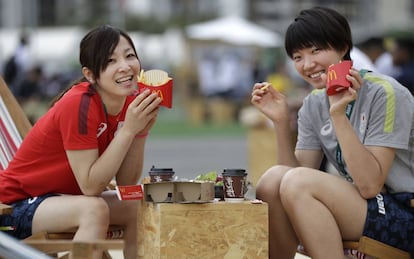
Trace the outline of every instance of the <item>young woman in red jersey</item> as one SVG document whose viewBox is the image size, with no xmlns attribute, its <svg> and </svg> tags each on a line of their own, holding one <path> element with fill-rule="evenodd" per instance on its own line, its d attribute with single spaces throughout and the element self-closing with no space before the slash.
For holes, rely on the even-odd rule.
<svg viewBox="0 0 414 259">
<path fill-rule="evenodd" d="M 83 78 L 69 88 L 34 126 L 25 139 L 7 169 L 0 173 L 0 201 L 12 205 L 14 209 L 12 216 L 0 216 L 0 225 L 14 227 L 10 234 L 17 238 L 22 239 L 38 232 L 46 231 L 50 233 L 76 229 L 74 240 L 85 241 L 105 239 L 110 224 L 124 226 L 125 252 L 125 258 L 136 258 L 137 252 L 136 241 L 138 203 L 134 201 L 119 201 L 114 191 L 104 191 L 111 180 L 115 178 L 118 185 L 136 185 L 142 173 L 146 136 L 156 121 L 160 99 L 157 94 L 146 91 L 134 96 L 137 83 L 137 77 L 141 69 L 141 64 L 131 38 L 122 30 L 109 26 L 100 26 L 87 33 L 80 42 L 80 62 L 82 69 Z"/>
</svg>

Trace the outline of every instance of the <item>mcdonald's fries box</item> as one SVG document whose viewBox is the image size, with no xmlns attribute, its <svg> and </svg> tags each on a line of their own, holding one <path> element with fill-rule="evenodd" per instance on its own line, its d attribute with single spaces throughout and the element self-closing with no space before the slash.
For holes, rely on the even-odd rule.
<svg viewBox="0 0 414 259">
<path fill-rule="evenodd" d="M 138 86 L 139 92 L 145 91 L 147 89 L 151 90 L 152 93 L 156 92 L 161 99 L 161 101 L 160 105 L 168 108 L 172 108 L 172 96 L 173 80 L 171 79 L 165 83 L 158 86 L 154 86 L 148 85 L 142 83 L 138 83 Z"/>
<path fill-rule="evenodd" d="M 214 187 L 214 182 L 200 182 L 178 181 L 173 181 L 169 182 L 164 182 L 144 183 L 144 200 L 148 202 L 163 203 L 200 203 L 211 202 L 214 198 L 215 194 Z"/>
</svg>

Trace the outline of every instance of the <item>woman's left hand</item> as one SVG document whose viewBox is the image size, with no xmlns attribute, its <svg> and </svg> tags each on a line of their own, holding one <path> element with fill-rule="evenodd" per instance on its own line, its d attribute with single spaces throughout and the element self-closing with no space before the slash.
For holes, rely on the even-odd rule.
<svg viewBox="0 0 414 259">
<path fill-rule="evenodd" d="M 354 68 L 351 68 L 348 75 L 346 76 L 347 80 L 351 82 L 351 87 L 334 95 L 329 96 L 330 110 L 330 115 L 341 114 L 345 114 L 346 106 L 351 102 L 357 99 L 359 88 L 360 90 L 363 80 L 359 73 L 359 71 Z"/>
</svg>

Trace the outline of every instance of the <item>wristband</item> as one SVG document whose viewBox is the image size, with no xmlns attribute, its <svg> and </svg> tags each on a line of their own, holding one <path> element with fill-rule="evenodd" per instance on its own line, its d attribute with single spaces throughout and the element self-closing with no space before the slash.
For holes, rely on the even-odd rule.
<svg viewBox="0 0 414 259">
<path fill-rule="evenodd" d="M 146 138 L 148 136 L 149 132 L 145 132 L 145 133 L 138 134 L 134 137 L 137 138 Z"/>
</svg>

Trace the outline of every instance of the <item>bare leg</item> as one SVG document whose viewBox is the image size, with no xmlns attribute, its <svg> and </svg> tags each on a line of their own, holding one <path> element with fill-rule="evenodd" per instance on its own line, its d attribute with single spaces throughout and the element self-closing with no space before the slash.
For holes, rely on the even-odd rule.
<svg viewBox="0 0 414 259">
<path fill-rule="evenodd" d="M 305 168 L 296 168 L 289 171 L 283 178 L 280 189 L 282 203 L 299 238 L 312 258 L 343 258 L 343 253 L 342 240 L 358 240 L 362 233 L 366 215 L 367 204 L 366 200 L 361 197 L 355 186 L 347 182 L 339 177 L 330 175 L 313 169 Z"/>
<path fill-rule="evenodd" d="M 114 191 L 105 192 L 103 196 L 109 205 L 110 211 L 110 224 L 124 226 L 124 236 L 125 244 L 124 257 L 127 259 L 133 259 L 137 258 L 137 216 L 139 207 L 139 201 L 119 201 Z"/>
<path fill-rule="evenodd" d="M 298 244 L 298 240 L 292 227 L 289 218 L 285 212 L 280 199 L 279 190 L 281 181 L 286 172 L 292 168 L 283 166 L 275 166 L 266 171 L 257 184 L 256 191 L 257 198 L 262 200 L 268 203 L 269 211 L 269 258 L 277 258 L 281 259 L 286 258 L 294 258 Z"/>
<path fill-rule="evenodd" d="M 85 241 L 105 239 L 107 230 L 109 225 L 109 209 L 105 200 L 99 197 L 93 197 L 81 195 L 76 196 L 68 195 L 56 196 L 45 199 L 38 207 L 33 218 L 32 232 L 35 233 L 45 231 L 52 233 L 67 231 L 73 229 L 77 230 L 75 234 L 74 240 L 81 241 Z M 102 251 L 97 251 L 94 256 L 96 258 L 100 258 L 102 254 Z"/>
<path fill-rule="evenodd" d="M 110 224 L 124 226 L 124 231 L 125 247 L 124 256 L 128 259 L 137 257 L 137 219 L 138 201 L 119 201 L 114 191 L 103 192 L 102 197 L 91 197 L 82 195 L 76 196 L 69 195 L 50 197 L 41 203 L 35 213 L 33 220 L 32 232 L 35 233 L 45 231 L 52 233 L 60 232 L 77 229 L 74 239 L 80 241 L 101 240 L 106 238 L 108 228 Z M 97 257 L 101 257 L 101 252 L 97 252 Z"/>
</svg>

